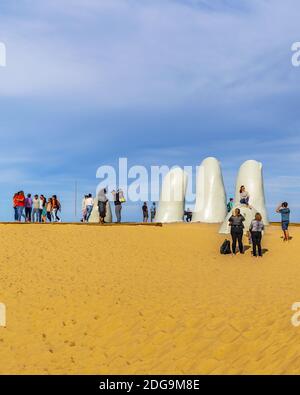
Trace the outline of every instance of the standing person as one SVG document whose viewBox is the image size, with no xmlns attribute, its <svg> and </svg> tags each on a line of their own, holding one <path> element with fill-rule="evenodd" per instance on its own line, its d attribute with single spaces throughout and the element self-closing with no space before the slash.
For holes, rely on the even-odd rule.
<svg viewBox="0 0 300 395">
<path fill-rule="evenodd" d="M 246 191 L 246 189 L 244 185 L 243 184 L 240 188 L 240 204 L 246 205 L 247 207 L 251 209 L 252 207 L 249 205 L 250 195 L 248 191 Z"/>
<path fill-rule="evenodd" d="M 43 209 L 45 208 L 46 204 L 46 199 L 42 193 L 40 196 L 40 200 L 39 215 L 39 222 L 42 222 L 42 217 Z"/>
<path fill-rule="evenodd" d="M 99 223 L 104 224 L 105 222 L 106 212 L 106 208 L 107 202 L 108 200 L 106 195 L 107 191 L 105 188 L 103 189 L 101 189 L 98 195 L 98 201 L 99 219 Z"/>
<path fill-rule="evenodd" d="M 19 191 L 16 197 L 17 219 L 18 220 L 16 221 L 21 222 L 21 218 L 22 218 L 25 205 L 25 196 L 23 191 Z"/>
<path fill-rule="evenodd" d="M 227 204 L 227 209 L 228 213 L 232 211 L 234 204 L 234 199 L 232 198 L 230 198 L 229 202 Z"/>
<path fill-rule="evenodd" d="M 31 194 L 27 194 L 27 196 L 25 200 L 25 218 L 26 222 L 31 222 L 32 218 L 32 211 L 33 201 L 31 197 Z"/>
<path fill-rule="evenodd" d="M 52 213 L 53 222 L 59 222 L 61 221 L 58 215 L 58 211 L 62 210 L 61 209 L 61 205 L 59 200 L 57 199 L 57 195 L 53 195 L 51 199 L 52 209 L 51 213 Z"/>
<path fill-rule="evenodd" d="M 52 198 L 49 198 L 46 204 L 46 212 L 47 218 L 49 222 L 52 222 Z"/>
<path fill-rule="evenodd" d="M 187 209 L 184 213 L 184 214 L 186 217 L 186 222 L 191 222 L 192 220 L 192 216 L 193 214 L 191 210 L 189 209 L 191 208 L 187 208 Z"/>
<path fill-rule="evenodd" d="M 278 206 L 276 210 L 276 212 L 281 214 L 281 224 L 284 236 L 283 241 L 289 241 L 290 239 L 289 232 L 290 214 L 290 210 L 287 202 L 284 202 Z"/>
<path fill-rule="evenodd" d="M 18 192 L 14 194 L 13 198 L 13 202 L 14 216 L 14 220 L 17 221 L 18 221 L 18 217 L 17 202 L 17 197 L 19 193 L 20 192 Z"/>
<path fill-rule="evenodd" d="M 114 199 L 115 211 L 117 222 L 118 223 L 122 222 L 121 221 L 122 201 L 121 203 L 120 191 L 118 188 L 116 192 L 114 190 L 112 193 Z"/>
<path fill-rule="evenodd" d="M 153 202 L 151 207 L 150 210 L 150 214 L 151 222 L 153 222 L 155 218 L 156 214 L 156 204 L 157 203 Z"/>
<path fill-rule="evenodd" d="M 81 222 L 86 222 L 86 200 L 88 197 L 88 195 L 84 195 L 84 196 L 82 200 L 82 206 L 81 204 L 82 210 L 82 217 Z"/>
<path fill-rule="evenodd" d="M 46 223 L 47 219 L 47 214 L 46 201 L 45 204 L 42 209 L 41 214 L 41 221 L 42 223 Z"/>
<path fill-rule="evenodd" d="M 144 202 L 144 205 L 142 207 L 143 217 L 143 221 L 144 223 L 148 222 L 149 213 L 148 210 L 147 202 Z"/>
<path fill-rule="evenodd" d="M 238 208 L 234 210 L 234 214 L 229 218 L 229 225 L 231 226 L 232 246 L 232 251 L 235 256 L 236 254 L 236 245 L 238 240 L 239 250 L 240 254 L 244 254 L 244 249 L 242 240 L 243 236 L 243 232 L 244 226 L 243 221 L 244 223 L 245 219 L 241 214 L 239 209 Z"/>
<path fill-rule="evenodd" d="M 32 202 L 32 209 L 33 207 L 32 214 L 32 218 L 33 222 L 41 222 L 39 221 L 40 215 L 39 217 L 40 201 L 39 196 L 36 194 L 33 199 Z"/>
<path fill-rule="evenodd" d="M 86 199 L 85 200 L 85 212 L 86 210 L 85 217 L 85 221 L 88 222 L 89 222 L 89 219 L 92 212 L 94 203 L 94 198 L 93 200 L 92 194 L 88 194 Z"/>
<path fill-rule="evenodd" d="M 255 218 L 251 223 L 250 228 L 252 242 L 253 248 L 253 257 L 257 257 L 257 248 L 258 250 L 258 256 L 262 258 L 262 249 L 261 244 L 262 236 L 262 232 L 264 229 L 264 224 L 262 220 L 262 217 L 260 213 L 256 213 Z"/>
</svg>

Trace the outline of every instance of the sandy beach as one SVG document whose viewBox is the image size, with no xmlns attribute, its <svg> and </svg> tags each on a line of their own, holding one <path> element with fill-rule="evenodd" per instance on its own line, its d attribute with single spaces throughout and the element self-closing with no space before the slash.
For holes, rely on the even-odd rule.
<svg viewBox="0 0 300 395">
<path fill-rule="evenodd" d="M 300 236 L 300 228 L 291 227 L 292 241 L 288 244 L 282 243 L 280 227 L 269 226 L 262 245 L 269 250 L 262 259 L 253 259 L 249 249 L 244 256 L 221 256 L 218 249 L 225 236 L 217 234 L 218 225 L 178 224 L 160 227 L 138 226 L 14 225 L 0 224 L 1 247 L 0 258 L 0 302 L 5 303 L 7 310 L 7 328 L 0 328 L 0 374 L 24 373 L 53 374 L 89 373 L 93 374 L 176 373 L 216 374 L 221 373 L 300 373 L 300 329 L 291 324 L 292 304 L 300 299 L 300 246 L 297 241 Z"/>
</svg>

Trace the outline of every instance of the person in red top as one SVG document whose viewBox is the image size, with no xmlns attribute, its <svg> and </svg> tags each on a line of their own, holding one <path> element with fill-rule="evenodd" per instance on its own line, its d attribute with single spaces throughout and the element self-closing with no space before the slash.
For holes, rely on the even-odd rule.
<svg viewBox="0 0 300 395">
<path fill-rule="evenodd" d="M 25 196 L 23 191 L 21 191 L 15 196 L 15 200 L 17 215 L 17 221 L 20 222 L 21 222 L 21 218 L 22 218 L 25 205 Z"/>
<path fill-rule="evenodd" d="M 19 192 L 18 192 L 14 194 L 13 199 L 13 203 L 14 215 L 14 219 L 16 222 L 18 218 L 17 207 L 17 196 Z"/>
</svg>

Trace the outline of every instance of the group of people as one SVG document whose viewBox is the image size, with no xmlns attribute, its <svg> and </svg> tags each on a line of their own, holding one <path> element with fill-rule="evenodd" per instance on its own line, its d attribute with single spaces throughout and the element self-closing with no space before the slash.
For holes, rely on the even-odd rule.
<svg viewBox="0 0 300 395">
<path fill-rule="evenodd" d="M 147 223 L 149 219 L 149 210 L 147 202 L 144 202 L 143 207 L 142 205 L 143 221 L 145 223 Z M 156 204 L 157 203 L 153 202 L 150 208 L 150 221 L 153 222 L 155 218 L 156 214 Z"/>
<path fill-rule="evenodd" d="M 85 222 L 88 223 L 94 208 L 98 210 L 99 216 L 99 222 L 103 224 L 107 215 L 107 207 L 109 200 L 107 194 L 107 189 L 105 188 L 99 191 L 96 198 L 93 198 L 91 193 L 84 196 L 82 203 L 82 217 L 81 222 Z M 122 204 L 126 202 L 122 189 L 118 189 L 111 192 L 112 198 L 114 205 L 114 209 L 117 223 L 121 223 Z M 142 209 L 143 221 L 144 223 L 149 221 L 149 208 L 147 202 L 144 202 Z M 153 202 L 150 208 L 150 221 L 153 222 L 155 218 L 156 214 L 156 204 L 157 203 Z"/>
<path fill-rule="evenodd" d="M 25 196 L 24 191 L 20 191 L 14 194 L 13 198 L 14 220 L 17 222 L 21 222 L 23 217 L 25 222 L 37 222 L 41 223 L 50 222 L 61 222 L 59 215 L 60 210 L 61 212 L 61 204 L 59 200 L 56 195 L 53 195 L 47 199 L 43 194 L 40 195 L 36 194 L 32 197 L 30 193 Z"/>
<path fill-rule="evenodd" d="M 89 223 L 90 219 L 95 204 L 99 213 L 99 223 L 103 224 L 105 223 L 105 219 L 107 215 L 107 205 L 109 200 L 107 196 L 107 189 L 103 188 L 98 192 L 97 198 L 93 198 L 91 193 L 84 196 L 82 203 L 82 217 L 81 222 Z M 125 201 L 124 195 L 121 189 L 116 190 L 112 191 L 112 195 L 114 203 L 115 208 L 115 212 L 117 220 L 117 224 L 121 222 L 121 217 L 122 205 Z"/>
<path fill-rule="evenodd" d="M 237 243 L 240 254 L 244 254 L 243 236 L 244 232 L 244 225 L 245 217 L 241 213 L 240 208 L 236 208 L 233 212 L 233 215 L 229 219 L 229 225 L 231 229 L 232 245 L 232 254 L 236 255 Z M 249 241 L 252 245 L 252 257 L 262 257 L 262 238 L 264 229 L 264 225 L 261 214 L 257 212 L 254 219 L 252 220 L 248 231 Z M 277 207 L 276 212 L 281 214 L 281 225 L 283 233 L 283 241 L 286 242 L 290 240 L 289 232 L 290 214 L 290 209 L 287 202 L 283 202 Z M 240 191 L 240 204 L 252 209 L 252 208 L 249 204 L 250 194 L 246 190 L 245 186 L 241 186 Z M 227 207 L 233 209 L 233 199 L 231 199 Z"/>
</svg>

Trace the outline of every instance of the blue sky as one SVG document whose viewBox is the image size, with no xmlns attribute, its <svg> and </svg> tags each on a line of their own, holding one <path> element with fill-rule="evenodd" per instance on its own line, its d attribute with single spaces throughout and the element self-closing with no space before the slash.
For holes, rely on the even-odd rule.
<svg viewBox="0 0 300 395">
<path fill-rule="evenodd" d="M 228 195 L 232 194 L 238 168 L 247 158 L 263 161 L 267 202 L 271 219 L 277 218 L 272 212 L 279 201 L 288 200 L 293 210 L 293 220 L 300 221 L 300 121 L 299 110 L 300 88 L 300 69 L 291 65 L 291 44 L 300 40 L 299 21 L 300 3 L 296 0 L 103 0 L 0 0 L 0 39 L 7 47 L 7 67 L 0 70 L 0 220 L 12 220 L 11 195 L 18 189 L 47 194 L 58 193 L 63 203 L 65 220 L 73 220 L 74 181 L 78 180 L 79 196 L 89 191 L 94 192 L 97 185 L 96 170 L 101 165 L 116 164 L 119 157 L 128 157 L 129 163 L 143 165 L 197 165 L 207 156 L 215 156 L 221 161 Z M 124 209 L 124 219 L 134 220 L 140 218 L 140 207 L 128 204 Z"/>
</svg>

